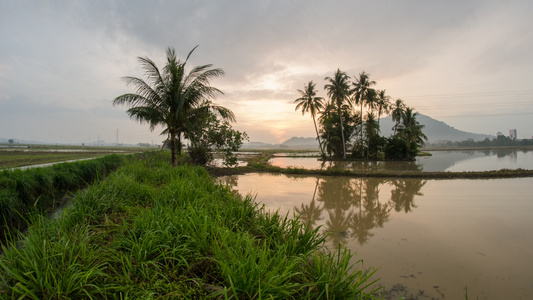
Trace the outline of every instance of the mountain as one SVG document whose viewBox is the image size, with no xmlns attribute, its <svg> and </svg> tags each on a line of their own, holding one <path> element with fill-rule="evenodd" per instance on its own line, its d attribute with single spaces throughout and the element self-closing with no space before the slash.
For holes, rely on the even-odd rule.
<svg viewBox="0 0 533 300">
<path fill-rule="evenodd" d="M 486 138 L 493 139 L 495 136 L 483 134 L 478 134 L 459 130 L 441 121 L 432 118 L 426 115 L 420 114 L 416 117 L 419 123 L 425 126 L 423 129 L 424 134 L 428 137 L 428 143 L 432 143 L 446 141 L 463 141 L 468 139 L 472 139 L 475 141 L 480 141 Z M 388 116 L 380 120 L 381 135 L 387 137 L 393 134 L 393 127 L 396 123 L 392 121 L 392 116 Z"/>
<path fill-rule="evenodd" d="M 251 142 L 247 143 L 244 143 L 241 148 L 244 149 L 278 149 L 282 148 L 282 145 L 280 144 L 271 144 L 260 142 Z"/>
<path fill-rule="evenodd" d="M 419 123 L 425 126 L 423 130 L 424 134 L 428 137 L 428 143 L 432 143 L 446 141 L 463 141 L 468 139 L 472 139 L 476 141 L 480 141 L 486 138 L 493 139 L 495 136 L 483 134 L 477 134 L 456 129 L 441 121 L 432 118 L 426 115 L 420 114 L 416 117 Z M 257 142 L 248 143 L 243 145 L 243 148 L 254 149 L 278 149 L 282 148 L 305 149 L 319 149 L 318 142 L 315 137 L 293 137 L 280 144 L 269 144 Z M 393 133 L 392 127 L 396 124 L 392 120 L 391 116 L 380 119 L 381 136 L 390 137 Z"/>
<path fill-rule="evenodd" d="M 309 138 L 299 137 L 293 137 L 281 144 L 271 144 L 259 142 L 254 142 L 244 143 L 241 148 L 244 149 L 283 149 L 287 148 L 296 149 L 301 149 L 318 150 L 319 146 L 318 142 L 315 138 L 307 137 Z"/>
<path fill-rule="evenodd" d="M 319 144 L 317 139 L 312 137 L 306 137 L 308 138 L 300 137 L 293 137 L 288 140 L 287 140 L 281 144 L 290 148 L 302 148 L 319 149 Z"/>
</svg>

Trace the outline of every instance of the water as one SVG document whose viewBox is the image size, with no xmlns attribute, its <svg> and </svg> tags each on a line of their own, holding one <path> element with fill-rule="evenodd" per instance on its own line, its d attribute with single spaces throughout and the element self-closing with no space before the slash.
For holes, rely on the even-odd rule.
<svg viewBox="0 0 533 300">
<path fill-rule="evenodd" d="M 276 157 L 271 159 L 270 163 L 275 166 L 284 167 L 293 166 L 308 169 L 316 169 L 339 168 L 357 171 L 399 171 L 406 172 L 411 171 L 415 172 L 424 171 L 428 172 L 443 171 L 457 172 L 468 171 L 487 171 L 505 169 L 516 169 L 520 168 L 533 170 L 533 150 L 498 149 L 496 150 L 473 150 L 451 151 L 428 151 L 433 156 L 423 157 L 417 157 L 416 161 L 412 162 L 398 162 L 392 161 L 382 162 L 367 162 L 363 161 L 347 162 L 323 162 L 315 158 Z"/>
<path fill-rule="evenodd" d="M 95 159 L 99 157 L 94 157 L 92 158 L 87 158 L 70 160 L 54 162 L 41 164 L 30 165 L 26 166 L 16 167 L 8 169 L 9 170 L 14 170 L 18 169 L 20 170 L 24 170 L 32 168 L 46 167 L 51 166 L 57 164 L 75 162 L 89 160 Z"/>
<path fill-rule="evenodd" d="M 276 174 L 247 174 L 236 176 L 229 176 L 223 179 L 244 194 L 250 193 L 257 194 L 256 200 L 264 204 L 267 209 L 300 214 L 303 220 L 322 227 L 322 231 L 331 234 L 327 243 L 328 247 L 333 248 L 340 243 L 357 252 L 356 259 L 364 259 L 364 266 L 380 267 L 377 276 L 390 293 L 389 299 L 413 296 L 414 299 L 464 299 L 464 288 L 468 287 L 469 299 L 533 299 L 533 234 L 533 201 L 530 196 L 533 191 L 533 178 L 485 180 L 435 180 L 332 177 L 312 177 Z"/>
</svg>

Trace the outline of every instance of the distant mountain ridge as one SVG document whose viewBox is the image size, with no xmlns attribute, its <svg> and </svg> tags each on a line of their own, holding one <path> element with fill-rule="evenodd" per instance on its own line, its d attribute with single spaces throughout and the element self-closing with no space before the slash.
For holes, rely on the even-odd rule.
<svg viewBox="0 0 533 300">
<path fill-rule="evenodd" d="M 472 139 L 475 141 L 481 141 L 487 138 L 491 139 L 495 137 L 494 135 L 480 134 L 468 132 L 456 129 L 453 127 L 441 121 L 432 118 L 426 115 L 420 114 L 416 117 L 419 123 L 425 126 L 423 129 L 424 134 L 428 137 L 428 143 L 432 143 L 446 141 L 450 141 L 454 142 L 459 141 L 463 141 L 468 139 Z M 387 117 L 380 119 L 380 123 L 381 135 L 387 137 L 393 134 L 393 127 L 395 124 L 391 116 L 387 116 Z"/>
<path fill-rule="evenodd" d="M 420 114 L 416 117 L 419 123 L 425 126 L 423 130 L 424 134 L 428 137 L 428 143 L 432 143 L 446 141 L 463 141 L 468 139 L 472 139 L 475 141 L 480 141 L 486 138 L 492 139 L 496 136 L 491 135 L 472 133 L 456 129 L 453 127 L 441 121 L 432 118 L 426 115 Z M 292 137 L 280 144 L 271 144 L 256 142 L 247 143 L 243 145 L 243 148 L 255 148 L 259 149 L 280 148 L 309 149 L 319 149 L 319 145 L 316 137 Z M 390 137 L 393 133 L 392 127 L 396 124 L 392 120 L 391 116 L 380 119 L 381 136 Z"/>
</svg>

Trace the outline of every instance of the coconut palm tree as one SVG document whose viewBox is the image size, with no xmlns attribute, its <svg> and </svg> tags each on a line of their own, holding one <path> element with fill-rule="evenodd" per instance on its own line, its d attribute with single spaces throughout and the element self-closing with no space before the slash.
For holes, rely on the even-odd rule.
<svg viewBox="0 0 533 300">
<path fill-rule="evenodd" d="M 372 157 L 376 158 L 378 150 L 376 140 L 379 136 L 380 131 L 379 124 L 375 119 L 376 119 L 375 115 L 371 112 L 367 113 L 366 121 L 363 127 L 366 136 L 367 142 L 367 160 L 372 152 Z"/>
<path fill-rule="evenodd" d="M 361 127 L 363 124 L 363 105 L 367 104 L 370 98 L 376 91 L 370 87 L 376 84 L 375 80 L 374 82 L 369 80 L 369 74 L 363 72 L 359 74 L 359 78 L 356 78 L 355 82 L 352 83 L 354 87 L 351 92 L 353 93 L 353 101 L 355 105 L 360 105 L 361 109 L 360 108 L 361 118 Z M 363 130 L 361 130 L 361 141 L 363 141 Z M 362 148 L 360 153 L 363 153 Z M 363 143 L 361 142 L 361 147 L 362 147 Z"/>
<path fill-rule="evenodd" d="M 377 98 L 376 103 L 378 107 L 378 116 L 377 114 L 378 122 L 378 127 L 382 113 L 388 115 L 391 104 L 390 101 L 390 96 L 386 96 L 386 90 L 379 90 L 381 91 L 377 91 Z"/>
<path fill-rule="evenodd" d="M 349 99 L 350 91 L 350 83 L 349 81 L 350 77 L 346 73 L 341 71 L 338 69 L 334 74 L 333 78 L 329 77 L 325 77 L 326 82 L 329 82 L 323 87 L 327 92 L 328 97 L 330 97 L 331 101 L 336 104 L 338 112 L 340 122 L 341 134 L 343 146 L 343 159 L 346 159 L 346 144 L 344 135 L 343 124 L 341 109 L 344 103 Z"/>
<path fill-rule="evenodd" d="M 313 119 L 314 125 L 321 152 L 323 157 L 325 156 L 322 143 L 320 139 L 315 117 L 317 113 L 321 111 L 324 107 L 323 99 L 325 98 L 316 96 L 315 84 L 311 80 L 305 87 L 304 85 L 304 90 L 297 90 L 301 95 L 301 97 L 296 99 L 293 103 L 297 103 L 295 110 L 301 109 L 303 116 L 306 112 L 310 112 Z"/>
<path fill-rule="evenodd" d="M 405 105 L 401 99 L 398 99 L 392 104 L 391 109 L 391 114 L 392 120 L 396 122 L 395 126 L 393 127 L 394 129 L 394 135 L 396 135 L 397 128 L 399 125 L 399 123 L 405 110 Z"/>
<path fill-rule="evenodd" d="M 163 126 L 163 135 L 168 133 L 172 156 L 172 164 L 177 166 L 177 154 L 181 153 L 182 146 L 181 136 L 195 120 L 192 116 L 202 110 L 209 110 L 228 121 L 236 121 L 233 113 L 228 109 L 215 105 L 210 101 L 218 95 L 223 95 L 222 91 L 209 85 L 211 80 L 224 74 L 223 69 L 213 68 L 211 64 L 196 66 L 187 73 L 185 71 L 186 64 L 190 56 L 198 46 L 196 46 L 189 53 L 184 61 L 178 60 L 174 49 L 168 48 L 166 52 L 168 62 L 161 71 L 154 62 L 146 57 L 138 57 L 139 62 L 145 70 L 146 80 L 135 77 L 127 76 L 123 78 L 127 85 L 132 85 L 136 87 L 135 93 L 124 94 L 114 99 L 113 105 L 126 105 L 130 107 L 127 111 L 129 117 L 142 123 L 148 123 L 152 131 L 158 126 Z"/>
<path fill-rule="evenodd" d="M 424 145 L 428 138 L 422 131 L 425 126 L 420 124 L 416 119 L 418 113 L 411 108 L 407 107 L 402 115 L 402 120 L 398 128 L 398 135 L 405 141 L 406 149 L 406 157 L 414 158 L 419 147 Z"/>
</svg>

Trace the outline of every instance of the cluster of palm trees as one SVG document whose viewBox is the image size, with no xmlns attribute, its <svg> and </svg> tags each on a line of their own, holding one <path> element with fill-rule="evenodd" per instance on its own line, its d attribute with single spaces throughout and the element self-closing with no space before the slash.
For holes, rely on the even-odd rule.
<svg viewBox="0 0 533 300">
<path fill-rule="evenodd" d="M 325 77 L 326 84 L 324 88 L 330 101 L 326 101 L 323 97 L 317 96 L 316 84 L 311 81 L 302 90 L 298 90 L 300 97 L 295 100 L 297 110 L 301 110 L 303 114 L 309 112 L 312 116 L 322 156 L 326 158 L 326 153 L 330 156 L 347 159 L 347 149 L 351 151 L 351 156 L 355 158 L 378 159 L 413 159 L 417 152 L 427 138 L 422 131 L 423 125 L 420 125 L 416 119 L 417 113 L 411 108 L 406 106 L 400 98 L 393 103 L 385 90 L 377 90 L 372 87 L 377 83 L 369 79 L 369 75 L 363 71 L 352 82 L 346 73 L 338 68 L 333 77 Z M 379 136 L 380 131 L 379 122 L 381 116 L 390 113 L 396 123 L 394 127 L 394 135 L 387 138 Z M 368 109 L 365 117 L 363 110 L 364 106 Z M 320 128 L 318 128 L 316 120 L 317 115 L 319 120 Z"/>
<path fill-rule="evenodd" d="M 217 96 L 224 93 L 210 84 L 212 79 L 224 75 L 224 71 L 209 64 L 194 67 L 186 73 L 186 63 L 198 45 L 189 52 L 184 62 L 178 59 L 174 49 L 168 48 L 166 52 L 167 63 L 161 71 L 153 61 L 146 57 L 137 58 L 145 71 L 146 79 L 128 76 L 123 78 L 127 85 L 133 85 L 136 89 L 135 93 L 124 94 L 114 99 L 113 105 L 127 105 L 131 107 L 126 111 L 131 118 L 142 123 L 148 123 L 152 132 L 158 125 L 164 128 L 162 134 L 168 134 L 168 143 L 170 144 L 172 165 L 177 165 L 177 156 L 182 152 L 182 137 L 198 126 L 205 126 L 197 123 L 211 118 L 201 117 L 210 114 L 225 121 L 235 121 L 235 117 L 232 111 L 224 107 L 216 105 L 211 101 Z M 194 144 L 194 136 L 188 138 Z"/>
</svg>

